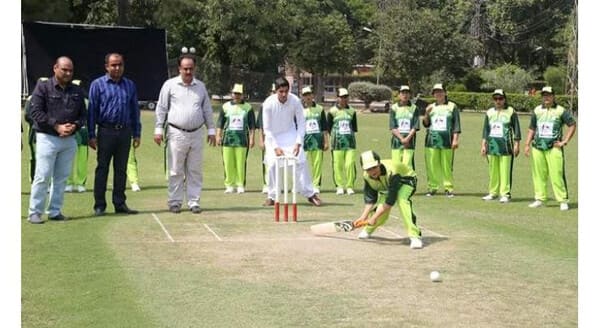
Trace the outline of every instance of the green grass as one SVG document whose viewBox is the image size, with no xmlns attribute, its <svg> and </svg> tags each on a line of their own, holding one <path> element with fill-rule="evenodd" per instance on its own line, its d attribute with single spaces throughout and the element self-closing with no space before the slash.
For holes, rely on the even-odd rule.
<svg viewBox="0 0 600 328">
<path fill-rule="evenodd" d="M 143 112 L 143 144 L 138 150 L 142 192 L 127 192 L 129 206 L 142 211 L 136 216 L 108 215 L 100 219 L 92 216 L 93 193 L 66 194 L 64 213 L 74 219 L 64 223 L 29 224 L 26 220 L 30 186 L 27 175 L 28 149 L 22 151 L 21 241 L 22 255 L 22 327 L 457 327 L 572 327 L 577 326 L 578 199 L 577 135 L 566 149 L 566 169 L 572 209 L 562 213 L 554 200 L 538 210 L 527 207 L 533 196 L 529 159 L 521 155 L 515 161 L 513 199 L 509 204 L 480 201 L 487 189 L 487 163 L 479 154 L 482 113 L 463 113 L 461 142 L 455 158 L 456 198 L 426 197 L 422 144 L 425 131 L 418 132 L 417 167 L 420 182 L 413 203 L 424 235 L 425 249 L 410 251 L 404 228 L 398 219 L 392 219 L 369 241 L 357 241 L 355 232 L 317 238 L 309 233 L 310 224 L 357 216 L 362 208 L 362 194 L 335 196 L 329 154 L 325 156 L 322 191 L 323 207 L 316 209 L 300 198 L 298 224 L 273 223 L 272 209 L 262 207 L 260 151 L 251 149 L 248 161 L 248 192 L 242 195 L 224 195 L 222 160 L 218 148 L 205 148 L 204 185 L 201 201 L 203 214 L 169 214 L 161 148 L 152 142 L 153 112 Z M 390 156 L 387 114 L 360 113 L 358 119 L 358 152 L 373 148 L 384 157 Z M 88 189 L 92 187 L 96 153 L 90 149 Z M 429 271 L 441 271 L 443 283 L 430 283 Z M 521 125 L 525 133 L 530 117 L 521 115 Z M 175 242 L 170 241 L 158 222 L 162 223 Z M 356 190 L 362 189 L 362 182 L 357 179 Z M 399 215 L 396 207 L 391 215 Z"/>
</svg>

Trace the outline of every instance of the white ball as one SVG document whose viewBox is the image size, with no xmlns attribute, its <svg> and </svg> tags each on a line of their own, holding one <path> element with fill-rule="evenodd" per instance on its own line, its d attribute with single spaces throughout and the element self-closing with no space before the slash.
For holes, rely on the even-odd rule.
<svg viewBox="0 0 600 328">
<path fill-rule="evenodd" d="M 182 46 L 181 53 L 188 53 L 188 48 L 184 46 L 183 48 Z"/>
<path fill-rule="evenodd" d="M 437 271 L 432 271 L 430 274 L 430 278 L 432 282 L 440 282 L 441 280 L 441 276 L 439 272 Z"/>
</svg>

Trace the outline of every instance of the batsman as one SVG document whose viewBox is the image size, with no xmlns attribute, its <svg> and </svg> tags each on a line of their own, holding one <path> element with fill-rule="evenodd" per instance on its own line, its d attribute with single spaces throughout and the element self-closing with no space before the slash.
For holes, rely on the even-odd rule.
<svg viewBox="0 0 600 328">
<path fill-rule="evenodd" d="M 419 249 L 423 247 L 420 230 L 416 224 L 416 217 L 413 211 L 411 197 L 415 192 L 417 184 L 417 174 L 405 164 L 398 162 L 393 163 L 392 160 L 381 160 L 379 155 L 373 151 L 369 150 L 361 154 L 360 162 L 363 169 L 364 187 L 364 199 L 365 205 L 361 216 L 353 222 L 354 226 L 365 226 L 358 236 L 359 239 L 368 239 L 374 231 L 388 220 L 392 207 L 397 203 L 409 237 L 411 249 Z"/>
</svg>

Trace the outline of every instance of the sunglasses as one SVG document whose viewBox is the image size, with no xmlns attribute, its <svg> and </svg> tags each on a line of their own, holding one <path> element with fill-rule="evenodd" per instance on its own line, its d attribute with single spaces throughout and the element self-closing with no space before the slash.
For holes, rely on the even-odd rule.
<svg viewBox="0 0 600 328">
<path fill-rule="evenodd" d="M 494 100 L 503 100 L 506 98 L 502 97 L 493 97 Z"/>
</svg>

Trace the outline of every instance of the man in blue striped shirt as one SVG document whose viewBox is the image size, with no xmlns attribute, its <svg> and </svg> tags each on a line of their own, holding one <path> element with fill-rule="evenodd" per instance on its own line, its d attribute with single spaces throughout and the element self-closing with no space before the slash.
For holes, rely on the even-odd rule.
<svg viewBox="0 0 600 328">
<path fill-rule="evenodd" d="M 133 81 L 123 77 L 124 69 L 124 59 L 122 55 L 117 53 L 108 53 L 105 58 L 105 67 L 107 74 L 94 80 L 90 85 L 88 117 L 89 145 L 92 149 L 97 150 L 97 166 L 95 171 L 94 194 L 95 201 L 94 210 L 96 216 L 103 216 L 107 205 L 105 195 L 110 161 L 114 161 L 112 202 L 116 213 L 137 214 L 136 210 L 127 207 L 125 193 L 127 164 L 129 151 L 132 144 L 136 148 L 140 145 L 141 127 L 136 87 Z"/>
</svg>

